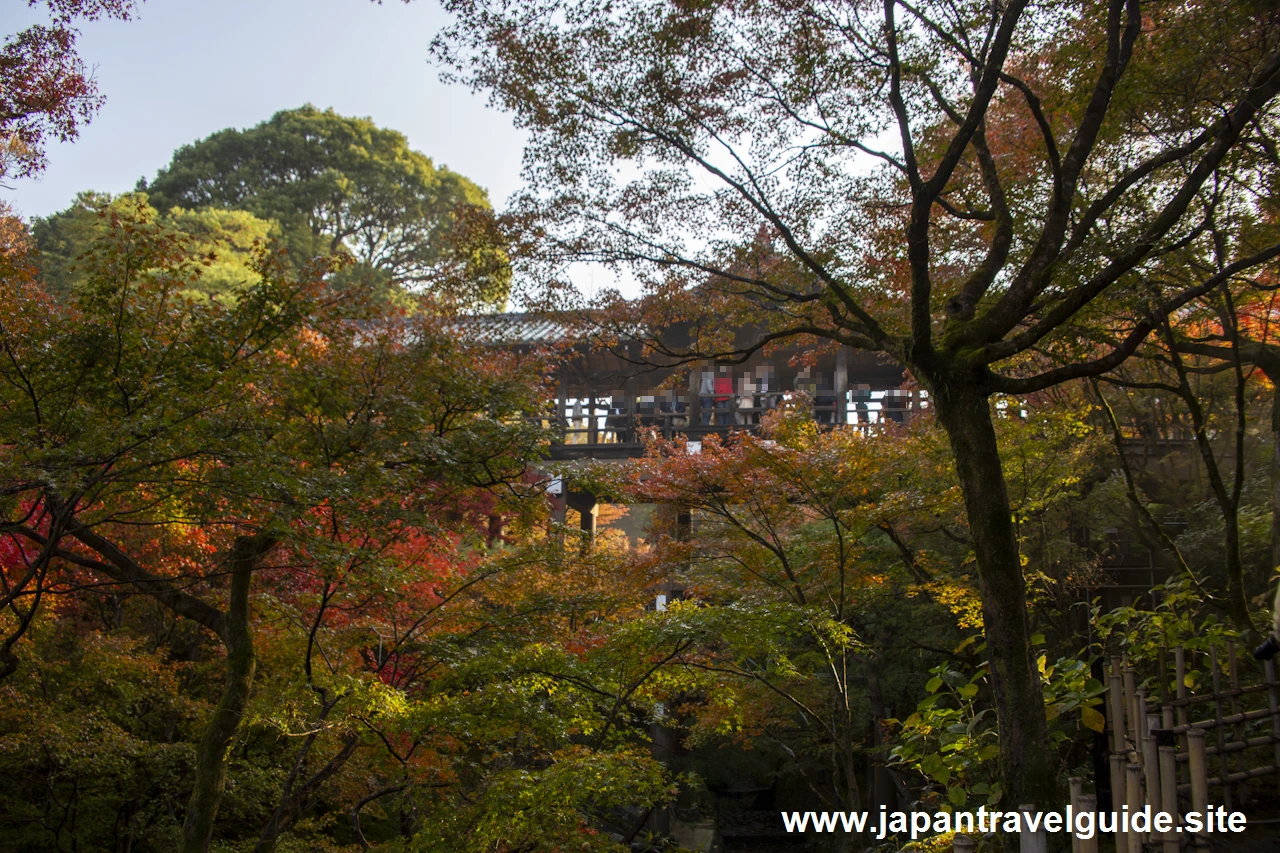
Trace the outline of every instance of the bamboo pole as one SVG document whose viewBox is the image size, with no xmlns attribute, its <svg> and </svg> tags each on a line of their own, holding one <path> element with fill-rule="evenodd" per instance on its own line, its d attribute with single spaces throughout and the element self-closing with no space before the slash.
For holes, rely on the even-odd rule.
<svg viewBox="0 0 1280 853">
<path fill-rule="evenodd" d="M 1118 752 L 1110 755 L 1110 764 L 1112 788 L 1112 810 L 1118 815 L 1126 801 L 1125 755 Z M 1115 848 L 1118 853 L 1127 853 L 1128 848 L 1127 835 L 1121 828 L 1120 824 L 1117 822 L 1115 830 Z"/>
<path fill-rule="evenodd" d="M 1257 710 L 1241 712 L 1237 714 L 1219 719 L 1203 720 L 1197 721 L 1185 726 L 1178 726 L 1174 728 L 1175 734 L 1184 734 L 1191 729 L 1195 728 L 1204 731 L 1238 723 L 1264 719 L 1270 716 L 1270 709 L 1261 709 Z"/>
<path fill-rule="evenodd" d="M 1229 700 L 1229 709 L 1233 717 L 1240 711 L 1240 706 L 1236 697 L 1240 694 L 1240 686 L 1236 644 L 1232 641 L 1228 641 L 1228 680 L 1232 694 Z M 1236 741 L 1243 741 L 1246 736 L 1246 727 L 1238 723 L 1233 726 L 1233 734 Z M 1235 771 L 1245 768 L 1245 756 L 1241 753 L 1235 762 L 1227 761 L 1228 766 L 1234 765 Z M 1225 802 L 1228 806 L 1232 801 L 1230 797 L 1231 793 L 1228 789 L 1228 797 Z"/>
<path fill-rule="evenodd" d="M 1274 660 L 1269 659 L 1265 661 L 1264 670 L 1265 678 L 1268 689 L 1268 703 L 1271 720 L 1273 738 L 1275 739 L 1274 758 L 1276 766 L 1280 768 L 1280 697 L 1277 693 L 1276 677 Z"/>
<path fill-rule="evenodd" d="M 1047 853 L 1047 835 L 1042 826 L 1033 832 L 1025 829 L 1019 833 L 1019 853 Z M 1024 804 L 1019 806 L 1024 826 L 1028 815 L 1037 811 L 1037 807 L 1033 804 Z"/>
<path fill-rule="evenodd" d="M 1273 765 L 1266 765 L 1232 773 L 1225 781 L 1218 777 L 1209 777 L 1206 784 L 1208 788 L 1230 784 L 1234 784 L 1265 776 L 1276 774 L 1280 769 Z M 1191 785 L 1178 785 L 1179 793 L 1190 793 Z"/>
<path fill-rule="evenodd" d="M 1095 831 L 1089 839 L 1076 839 L 1079 843 L 1078 853 L 1098 853 L 1099 843 L 1098 834 L 1096 830 L 1097 813 L 1097 799 L 1095 794 L 1083 794 L 1080 798 L 1079 810 L 1081 813 L 1090 812 L 1094 813 Z"/>
<path fill-rule="evenodd" d="M 1073 813 L 1078 813 L 1081 807 L 1080 803 L 1083 792 L 1083 782 L 1081 778 L 1077 776 L 1069 777 L 1069 800 Z M 1066 828 L 1070 833 L 1072 853 L 1080 853 L 1080 841 L 1072 831 L 1070 826 Z"/>
<path fill-rule="evenodd" d="M 1185 726 L 1188 720 L 1187 707 L 1185 703 L 1187 698 L 1186 671 L 1186 651 L 1184 646 L 1178 646 L 1175 650 L 1175 675 L 1176 679 L 1175 690 L 1177 704 L 1176 709 L 1176 726 Z M 1188 749 L 1187 737 L 1183 734 L 1179 741 L 1184 752 Z"/>
<path fill-rule="evenodd" d="M 1181 824 L 1177 801 L 1177 766 L 1175 758 L 1175 748 L 1171 746 L 1160 746 L 1158 750 L 1158 759 L 1161 783 L 1161 811 L 1169 814 L 1172 821 L 1172 829 L 1163 835 L 1163 853 L 1179 853 L 1180 846 L 1177 829 Z"/>
<path fill-rule="evenodd" d="M 1139 718 L 1135 685 L 1136 675 L 1134 668 L 1126 665 L 1123 670 L 1123 682 L 1124 708 L 1127 718 L 1126 732 L 1129 744 L 1124 751 L 1135 751 L 1139 749 L 1141 741 L 1140 727 L 1141 723 Z"/>
<path fill-rule="evenodd" d="M 1237 689 L 1225 688 L 1221 690 L 1221 697 L 1226 698 L 1244 697 L 1252 694 L 1265 692 L 1267 688 L 1265 684 L 1259 684 L 1242 687 Z M 1184 700 L 1174 700 L 1172 704 L 1176 707 L 1180 701 L 1189 706 L 1212 702 L 1215 696 L 1211 693 L 1203 695 L 1192 695 Z"/>
<path fill-rule="evenodd" d="M 1159 683 L 1158 699 L 1162 707 L 1169 707 L 1171 699 L 1168 660 L 1168 649 L 1163 645 L 1159 647 L 1157 660 Z"/>
<path fill-rule="evenodd" d="M 1162 807 L 1161 784 L 1158 747 L 1154 734 L 1147 734 L 1142 741 L 1144 760 L 1143 768 L 1146 787 L 1146 802 L 1150 805 L 1153 814 Z"/>
<path fill-rule="evenodd" d="M 1113 660 L 1113 668 L 1108 680 L 1109 684 L 1109 705 L 1113 738 L 1112 749 L 1113 753 L 1122 753 L 1126 751 L 1125 736 L 1125 723 L 1124 704 L 1122 684 L 1122 678 Z"/>
<path fill-rule="evenodd" d="M 1126 790 L 1126 802 L 1131 816 L 1142 809 L 1142 767 L 1135 763 L 1130 763 L 1125 766 Z M 1132 826 L 1126 836 L 1128 853 L 1143 853 L 1143 833 L 1134 830 Z"/>
<path fill-rule="evenodd" d="M 1215 734 L 1219 749 L 1220 777 L 1224 779 L 1229 778 L 1231 771 L 1228 756 L 1223 748 L 1227 742 L 1226 738 L 1222 699 L 1221 670 L 1215 645 L 1210 645 L 1210 658 L 1215 714 Z M 1229 785 L 1223 785 L 1223 805 L 1229 809 L 1232 805 L 1231 789 Z"/>
<path fill-rule="evenodd" d="M 1238 741 L 1229 741 L 1220 748 L 1215 746 L 1206 748 L 1206 757 L 1218 756 L 1223 753 L 1236 753 L 1250 749 L 1272 745 L 1278 740 L 1276 735 L 1268 733 Z M 1180 762 L 1184 762 L 1188 759 L 1186 754 L 1182 754 L 1176 759 Z M 1195 726 L 1207 731 L 1211 726 Z"/>
<path fill-rule="evenodd" d="M 1203 813 L 1208 805 L 1208 777 L 1207 758 L 1205 754 L 1205 736 L 1203 730 L 1191 729 L 1186 734 L 1189 747 L 1189 773 L 1191 781 L 1191 794 L 1192 810 Z M 1197 851 L 1209 851 L 1206 839 L 1197 834 L 1193 840 L 1193 849 Z"/>
</svg>

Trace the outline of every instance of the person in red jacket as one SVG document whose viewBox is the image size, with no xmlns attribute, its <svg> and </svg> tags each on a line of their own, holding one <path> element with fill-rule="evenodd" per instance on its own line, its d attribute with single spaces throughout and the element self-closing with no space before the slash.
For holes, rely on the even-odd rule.
<svg viewBox="0 0 1280 853">
<path fill-rule="evenodd" d="M 718 411 L 717 424 L 722 425 L 727 425 L 731 422 L 730 411 L 733 395 L 733 382 L 727 366 L 720 366 L 714 381 L 714 408 Z"/>
</svg>

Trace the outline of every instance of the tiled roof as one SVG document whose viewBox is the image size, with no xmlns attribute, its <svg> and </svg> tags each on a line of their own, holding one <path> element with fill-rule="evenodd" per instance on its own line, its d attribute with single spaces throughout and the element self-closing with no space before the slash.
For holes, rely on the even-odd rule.
<svg viewBox="0 0 1280 853">
<path fill-rule="evenodd" d="M 517 312 L 473 315 L 460 319 L 459 326 L 482 342 L 508 345 L 529 344 L 548 344 L 562 342 L 570 337 L 570 325 L 545 314 Z"/>
</svg>

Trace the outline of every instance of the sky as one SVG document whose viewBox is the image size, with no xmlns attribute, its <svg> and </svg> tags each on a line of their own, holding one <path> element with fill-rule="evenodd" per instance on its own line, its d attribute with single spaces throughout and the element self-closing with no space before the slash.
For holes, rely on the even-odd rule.
<svg viewBox="0 0 1280 853">
<path fill-rule="evenodd" d="M 49 146 L 47 171 L 38 179 L 20 181 L 0 192 L 24 217 L 44 216 L 67 207 L 79 190 L 120 192 L 132 189 L 140 177 L 152 178 L 177 148 L 228 127 L 246 128 L 269 118 L 274 112 L 308 103 L 346 115 L 368 116 L 378 125 L 404 132 L 412 147 L 485 187 L 498 208 L 518 187 L 524 135 L 513 126 L 509 116 L 487 106 L 486 97 L 439 81 L 439 69 L 429 62 L 428 43 L 448 18 L 432 0 L 420 0 L 408 5 L 392 0 L 378 6 L 369 0 L 144 0 L 134 21 L 81 22 L 78 51 L 94 72 L 106 104 L 74 142 Z M 6 35 L 48 19 L 44 12 L 7 0 L 2 30 Z"/>
</svg>

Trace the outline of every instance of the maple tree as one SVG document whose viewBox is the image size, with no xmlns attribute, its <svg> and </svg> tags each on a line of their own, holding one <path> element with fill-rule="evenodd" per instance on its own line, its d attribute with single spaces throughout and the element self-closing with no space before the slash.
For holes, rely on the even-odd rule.
<svg viewBox="0 0 1280 853">
<path fill-rule="evenodd" d="M 47 25 L 35 25 L 5 38 L 0 54 L 0 181 L 34 176 L 46 168 L 45 147 L 50 140 L 74 140 L 103 103 L 94 79 L 75 49 L 75 21 L 107 17 L 128 20 L 134 12 L 136 0 L 27 0 L 30 7 L 47 6 L 53 20 Z"/>
<path fill-rule="evenodd" d="M 1027 618 L 1026 587 L 989 403 L 993 394 L 1023 395 L 1112 370 L 1179 308 L 1280 255 L 1274 234 L 1226 227 L 1230 239 L 1215 242 L 1206 226 L 1226 196 L 1236 208 L 1257 207 L 1274 180 L 1273 164 L 1251 152 L 1268 149 L 1280 79 L 1275 9 L 1259 4 L 1113 2 L 1023 3 L 666 4 L 649 2 L 509 5 L 478 0 L 446 3 L 457 22 L 435 41 L 436 54 L 461 79 L 490 94 L 529 130 L 528 191 L 517 211 L 539 237 L 528 263 L 555 286 L 567 260 L 625 265 L 649 290 L 639 306 L 605 293 L 597 319 L 603 342 L 640 333 L 661 360 L 743 356 L 776 340 L 808 336 L 889 354 L 926 387 L 951 444 L 979 570 L 1006 789 L 1019 802 L 1058 802 Z M 692 330 L 693 346 L 673 348 L 659 334 L 674 322 Z M 1217 261 L 1199 269 L 1168 261 L 1186 251 Z M 754 341 L 733 341 L 729 330 L 759 328 Z"/>
<path fill-rule="evenodd" d="M 776 749 L 787 773 L 796 774 L 827 808 L 843 811 L 869 809 L 886 800 L 880 773 L 863 771 L 868 757 L 882 766 L 892 745 L 901 763 L 939 783 L 953 806 L 962 807 L 969 796 L 999 802 L 1001 784 L 980 783 L 979 763 L 989 765 L 996 748 L 986 741 L 963 755 L 953 737 L 939 747 L 906 749 L 887 708 L 915 705 L 930 673 L 914 666 L 920 652 L 954 661 L 976 652 L 972 633 L 982 627 L 959 488 L 951 470 L 945 437 L 931 419 L 921 418 L 907 428 L 820 431 L 803 397 L 767 414 L 760 437 L 738 432 L 727 443 L 708 436 L 695 451 L 683 440 L 652 439 L 645 456 L 625 465 L 601 463 L 575 476 L 595 490 L 634 503 L 664 506 L 688 519 L 658 525 L 645 548 L 629 555 L 629 561 L 680 589 L 687 598 L 638 621 L 656 636 L 691 640 L 665 665 L 651 692 L 670 706 L 668 725 L 685 729 L 690 746 L 712 746 L 735 742 Z M 1038 557 L 1048 549 L 1038 531 L 1084 487 L 1080 475 L 1097 451 L 1078 412 L 1069 408 L 1020 413 L 1010 407 L 998 421 L 1021 537 Z M 1035 566 L 1037 595 L 1067 585 L 1078 564 L 1068 556 L 1046 556 Z M 1045 691 L 1045 710 L 1078 707 L 1060 683 Z M 943 768 L 942 756 L 973 764 L 969 776 Z M 975 701 L 985 664 L 964 698 L 985 704 L 989 695 Z M 939 794 L 925 788 L 920 800 L 936 804 Z M 923 733 L 952 724 L 931 718 Z"/>
<path fill-rule="evenodd" d="M 161 226 L 144 203 L 110 212 L 108 230 L 83 259 L 83 278 L 67 300 L 55 302 L 32 280 L 5 278 L 3 432 L 9 438 L 0 461 L 8 504 L 3 530 L 12 551 L 5 565 L 4 674 L 11 676 L 20 664 L 15 648 L 49 597 L 103 584 L 150 597 L 222 644 L 223 682 L 197 744 L 182 849 L 207 850 L 226 785 L 229 746 L 245 719 L 256 671 L 254 587 L 294 559 L 330 584 L 334 564 L 361 565 L 417 529 L 436 539 L 475 521 L 460 510 L 470 495 L 501 489 L 517 497 L 543 434 L 537 421 L 544 395 L 539 360 L 472 349 L 446 315 L 430 310 L 387 316 L 370 312 L 356 293 L 335 294 L 323 283 L 332 266 L 322 261 L 295 277 L 280 255 L 264 251 L 256 263 L 257 276 L 218 300 L 190 298 L 206 266 L 188 237 Z M 307 779 L 286 791 L 263 848 L 267 850 L 305 798 Z M 320 720 L 346 692 L 315 685 Z"/>
</svg>

